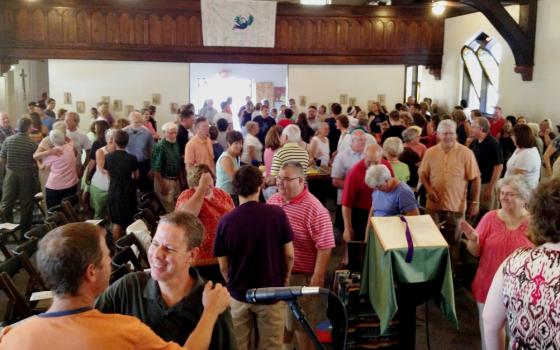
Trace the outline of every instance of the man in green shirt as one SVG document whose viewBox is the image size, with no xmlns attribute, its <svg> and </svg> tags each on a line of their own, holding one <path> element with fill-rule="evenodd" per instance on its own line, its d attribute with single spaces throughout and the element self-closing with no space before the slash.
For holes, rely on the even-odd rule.
<svg viewBox="0 0 560 350">
<path fill-rule="evenodd" d="M 148 257 L 151 268 L 149 273 L 145 272 L 130 273 L 112 284 L 97 300 L 96 308 L 105 313 L 118 313 L 137 317 L 150 327 L 153 331 L 165 340 L 183 343 L 196 326 L 202 314 L 203 309 L 202 298 L 205 281 L 201 278 L 196 269 L 190 266 L 191 259 L 198 254 L 198 247 L 202 241 L 204 227 L 195 216 L 182 212 L 174 212 L 161 218 L 155 235 L 148 251 Z M 237 346 L 233 330 L 231 315 L 229 310 L 219 315 L 213 330 L 210 349 L 229 349 L 236 350 Z"/>
<path fill-rule="evenodd" d="M 154 176 L 154 190 L 167 212 L 173 212 L 176 200 L 180 193 L 179 175 L 182 164 L 179 149 L 177 142 L 177 125 L 169 121 L 162 126 L 162 130 L 164 138 L 154 146 L 152 154 L 152 169 Z"/>
</svg>

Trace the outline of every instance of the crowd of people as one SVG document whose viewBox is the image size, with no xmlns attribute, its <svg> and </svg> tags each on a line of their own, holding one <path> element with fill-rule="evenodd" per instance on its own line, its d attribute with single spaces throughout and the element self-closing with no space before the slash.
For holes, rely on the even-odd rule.
<svg viewBox="0 0 560 350">
<path fill-rule="evenodd" d="M 89 133 L 79 131 L 80 116 L 71 111 L 54 112 L 56 102 L 52 99 L 29 104 L 29 114 L 17 120 L 17 128 L 11 129 L 7 113 L 0 112 L 1 174 L 3 182 L 1 208 L 4 221 L 13 222 L 14 203 L 19 200 L 22 232 L 31 228 L 34 195 L 43 190 L 47 209 L 55 208 L 64 198 L 78 193 L 95 218 L 110 221 L 109 248 L 90 224 L 75 224 L 52 231 L 41 242 L 38 265 L 53 289 L 56 301 L 46 315 L 6 331 L 0 344 L 15 344 L 33 331 L 41 337 L 61 332 L 57 317 L 80 314 L 73 326 L 104 344 L 120 337 L 120 344 L 142 348 L 162 346 L 164 340 L 184 344 L 190 349 L 209 347 L 213 349 L 280 349 L 293 333 L 300 349 L 313 349 L 310 341 L 282 302 L 260 305 L 247 304 L 245 293 L 252 288 L 303 285 L 324 287 L 333 249 L 338 236 L 343 247 L 342 266 L 350 265 L 358 257 L 349 256 L 347 242 L 367 240 L 370 216 L 431 215 L 448 243 L 453 272 L 460 263 L 462 236 L 469 254 L 481 259 L 471 289 L 478 306 L 482 349 L 499 349 L 505 340 L 502 331 L 506 322 L 511 344 L 523 348 L 560 346 L 557 318 L 552 313 L 559 301 L 560 228 L 555 210 L 560 210 L 560 142 L 548 118 L 535 125 L 522 116 L 505 116 L 498 106 L 491 116 L 457 106 L 447 115 L 428 99 L 419 104 L 412 96 L 391 111 L 376 102 L 364 110 L 357 106 L 348 107 L 346 115 L 338 102 L 299 110 L 293 99 L 276 109 L 266 100 L 254 104 L 249 97 L 236 115 L 231 109 L 231 99 L 221 102 L 219 113 L 209 99 L 197 113 L 192 103 L 180 107 L 176 121 L 157 126 L 156 107 L 131 112 L 128 118 L 115 119 L 105 103 L 93 109 Z M 127 275 L 107 288 L 109 249 L 133 221 L 139 195 L 154 191 L 165 210 L 148 250 L 151 271 Z M 303 297 L 300 302 L 312 327 L 325 318 L 325 307 L 320 298 Z M 309 169 L 328 169 L 330 185 L 313 194 Z M 163 341 L 140 323 L 98 312 L 133 315 L 149 326 Z M 125 331 L 143 335 L 123 341 Z M 115 322 L 129 322 L 128 328 L 119 329 Z M 526 311 L 538 306 L 542 312 Z M 99 331 L 115 334 L 98 336 Z M 27 339 L 27 345 L 40 340 Z"/>
</svg>

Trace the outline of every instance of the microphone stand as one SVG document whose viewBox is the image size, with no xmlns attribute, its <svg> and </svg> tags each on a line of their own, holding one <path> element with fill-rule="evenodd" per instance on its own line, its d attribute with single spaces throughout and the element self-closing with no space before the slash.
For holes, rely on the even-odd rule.
<svg viewBox="0 0 560 350">
<path fill-rule="evenodd" d="M 302 326 L 304 330 L 309 337 L 313 343 L 315 348 L 318 350 L 325 350 L 325 348 L 320 342 L 315 333 L 306 319 L 296 298 L 288 301 L 287 302 L 293 314 L 297 320 Z"/>
</svg>

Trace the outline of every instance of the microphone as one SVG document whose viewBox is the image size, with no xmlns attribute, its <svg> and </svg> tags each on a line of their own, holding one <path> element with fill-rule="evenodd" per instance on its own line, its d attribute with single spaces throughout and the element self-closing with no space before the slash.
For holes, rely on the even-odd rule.
<svg viewBox="0 0 560 350">
<path fill-rule="evenodd" d="M 281 300 L 288 301 L 294 300 L 301 296 L 314 295 L 329 295 L 329 290 L 324 288 L 316 287 L 293 286 L 291 287 L 279 287 L 257 288 L 247 290 L 246 297 L 247 302 L 252 303 L 272 302 Z"/>
</svg>

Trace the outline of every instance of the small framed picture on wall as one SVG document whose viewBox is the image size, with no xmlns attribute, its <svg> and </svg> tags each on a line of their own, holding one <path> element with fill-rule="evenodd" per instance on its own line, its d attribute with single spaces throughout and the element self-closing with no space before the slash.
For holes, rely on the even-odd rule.
<svg viewBox="0 0 560 350">
<path fill-rule="evenodd" d="M 76 104 L 76 112 L 79 114 L 85 113 L 85 109 L 86 109 L 84 101 L 77 101 Z"/>
<path fill-rule="evenodd" d="M 125 117 L 128 117 L 133 110 L 134 112 L 134 106 L 132 105 L 126 105 L 124 108 L 125 113 Z"/>
<path fill-rule="evenodd" d="M 341 94 L 339 98 L 339 103 L 342 105 L 346 105 L 348 102 L 348 95 L 346 94 Z"/>
<path fill-rule="evenodd" d="M 348 101 L 349 106 L 356 106 L 356 97 L 350 97 Z"/>
<path fill-rule="evenodd" d="M 122 104 L 122 100 L 114 100 L 113 103 L 113 111 L 122 111 L 123 106 Z"/>
<path fill-rule="evenodd" d="M 179 107 L 178 103 L 170 103 L 170 113 L 173 114 L 177 114 L 178 112 Z"/>
<path fill-rule="evenodd" d="M 157 93 L 158 94 L 152 94 L 152 104 L 156 105 L 160 105 L 161 103 L 161 94 Z"/>
<path fill-rule="evenodd" d="M 64 104 L 69 105 L 73 104 L 72 103 L 72 94 L 69 92 L 65 92 L 64 95 Z"/>
<path fill-rule="evenodd" d="M 104 104 L 110 105 L 110 102 L 111 100 L 109 96 L 102 96 L 101 99 L 101 103 Z"/>
</svg>

